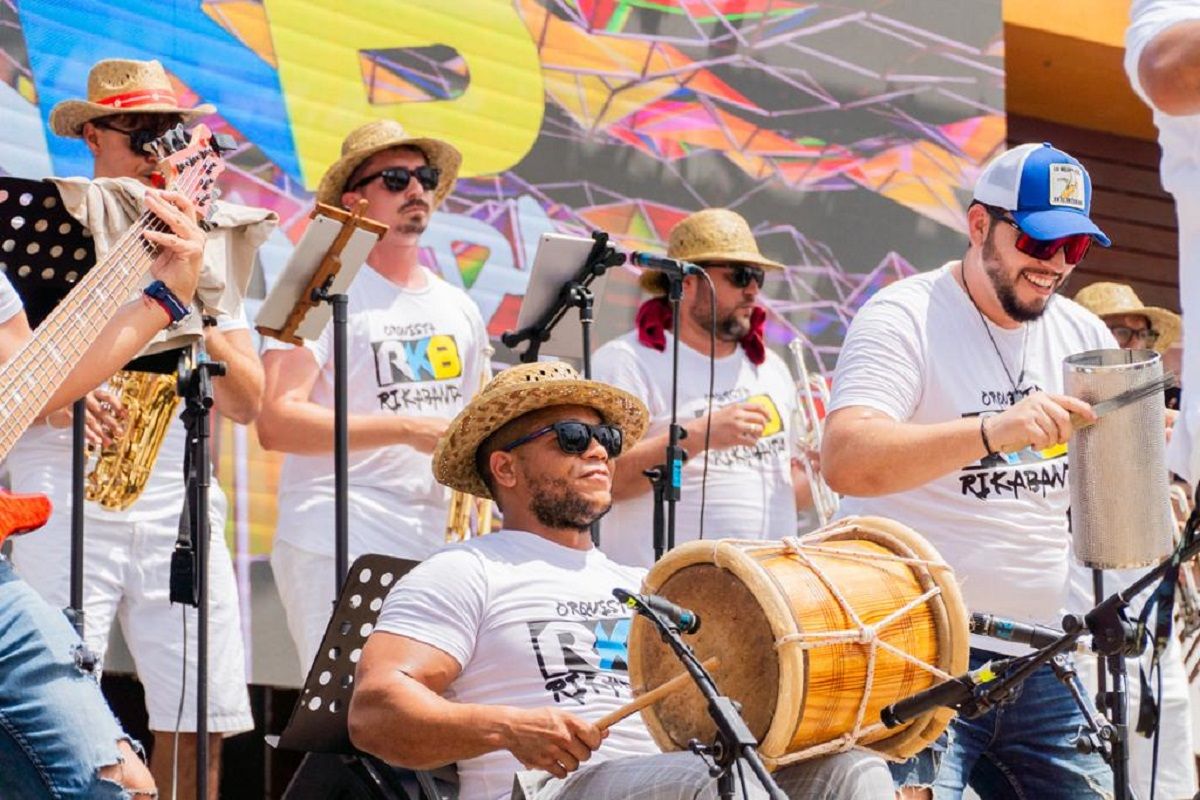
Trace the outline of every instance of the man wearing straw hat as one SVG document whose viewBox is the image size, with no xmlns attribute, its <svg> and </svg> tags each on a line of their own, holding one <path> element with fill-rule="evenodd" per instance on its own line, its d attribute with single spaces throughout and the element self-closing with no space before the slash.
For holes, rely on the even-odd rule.
<svg viewBox="0 0 1200 800">
<path fill-rule="evenodd" d="M 433 456 L 436 477 L 449 487 L 496 500 L 504 514 L 505 530 L 444 549 L 402 578 L 386 599 L 358 666 L 349 722 L 354 744 L 390 763 L 419 768 L 458 763 L 461 800 L 605 798 L 714 798 L 716 783 L 704 761 L 689 752 L 661 754 L 636 714 L 601 730 L 595 723 L 632 700 L 625 651 L 630 609 L 612 598 L 613 588 L 637 591 L 645 570 L 619 565 L 592 546 L 589 527 L 610 508 L 613 460 L 634 448 L 649 424 L 645 406 L 631 394 L 599 382 L 582 380 L 568 364 L 550 362 L 519 365 L 499 374 L 451 424 Z M 880 757 L 853 750 L 783 770 L 774 775 L 790 798 L 891 798 L 891 780 Z M 756 781 L 747 775 L 748 798 L 765 797 Z"/>
<path fill-rule="evenodd" d="M 155 742 L 151 766 L 160 789 L 169 794 L 176 764 L 182 798 L 195 786 L 196 609 L 174 607 L 169 601 L 169 575 L 185 493 L 183 470 L 186 433 L 178 414 L 164 439 L 143 492 L 128 508 L 114 511 L 89 500 L 85 507 L 86 546 L 84 586 L 85 638 L 90 649 L 103 659 L 114 618 L 118 618 L 145 691 L 150 726 Z M 93 156 L 94 178 L 135 180 L 153 186 L 158 158 L 145 146 L 172 127 L 216 112 L 212 105 L 183 106 L 160 62 L 111 59 L 97 62 L 88 74 L 86 100 L 65 100 L 51 110 L 50 127 L 59 136 L 82 139 Z M 34 425 L 13 450 L 8 462 L 16 490 L 49 494 L 59 511 L 48 528 L 14 543 L 13 560 L 18 571 L 54 605 L 67 605 L 70 540 L 71 435 L 65 420 L 50 419 L 50 424 Z M 211 507 L 208 723 L 212 796 L 218 789 L 222 737 L 252 729 L 238 601 L 230 556 L 224 540 L 225 497 L 215 482 L 210 491 Z M 226 363 L 227 374 L 212 381 L 216 409 L 236 423 L 250 423 L 261 403 L 262 369 L 244 318 L 218 314 L 203 331 L 208 357 Z M 132 421 L 113 395 L 100 390 L 88 397 L 88 427 L 102 442 L 118 438 Z M 240 218 L 232 227 L 250 231 L 248 242 L 270 230 L 263 211 L 225 205 L 225 219 Z M 172 745 L 178 731 L 179 749 Z"/>
<path fill-rule="evenodd" d="M 841 514 L 892 517 L 925 535 L 954 569 L 970 610 L 1057 628 L 1070 603 L 1070 547 L 1066 444 L 1072 432 L 1071 413 L 1095 421 L 1090 405 L 1063 394 L 1062 362 L 1067 356 L 1116 344 L 1101 320 L 1057 293 L 1092 244 L 1110 242 L 1089 216 L 1092 184 L 1080 162 L 1047 144 L 1025 144 L 1001 153 L 982 170 L 966 215 L 967 249 L 962 259 L 894 283 L 875 294 L 855 316 L 838 360 L 822 449 L 822 470 L 831 488 L 842 494 Z M 961 797 L 969 781 L 984 796 L 1087 798 L 1112 796 L 1112 772 L 1097 753 L 1081 754 L 1071 742 L 1085 718 L 1049 666 L 1042 666 L 1024 682 L 1014 700 L 974 719 L 955 718 L 945 752 L 926 751 L 898 772 L 901 782 L 931 786 L 935 800 Z M 971 670 L 990 660 L 1029 653 L 1028 646 L 972 635 Z"/>
<path fill-rule="evenodd" d="M 668 257 L 701 265 L 709 279 L 693 274 L 684 279 L 679 321 L 672 321 L 665 274 L 646 270 L 641 277 L 641 286 L 653 295 L 638 311 L 636 329 L 598 348 L 593 360 L 595 377 L 645 399 L 652 418 L 649 436 L 624 457 L 614 476 L 614 507 L 602 530 L 601 547 L 618 562 L 649 567 L 653 560 L 651 485 L 642 471 L 663 462 L 671 414 L 672 336 L 679 335 L 680 352 L 678 420 L 687 433 L 681 444 L 687 455 L 676 513 L 676 545 L 699 537 L 776 538 L 795 534 L 797 509 L 811 504 L 808 481 L 791 456 L 792 424 L 797 406 L 796 384 L 783 361 L 764 345 L 765 310 L 755 303 L 768 273 L 783 267 L 762 255 L 745 219 L 729 209 L 709 209 L 693 213 L 674 226 L 669 234 Z M 710 358 L 717 372 L 711 396 L 709 390 Z M 716 328 L 713 324 L 714 303 L 709 284 L 715 291 Z M 705 483 L 703 516 L 700 500 Z"/>
<path fill-rule="evenodd" d="M 349 556 L 376 552 L 423 560 L 444 544 L 449 494 L 431 477 L 429 457 L 450 421 L 476 392 L 485 364 L 487 334 L 478 309 L 466 293 L 443 280 L 418 262 L 421 234 L 455 182 L 462 156 L 452 145 L 436 139 L 412 137 L 394 120 L 378 120 L 357 128 L 346 137 L 340 157 L 321 178 L 316 201 L 349 208 L 366 198 L 366 216 L 389 226 L 349 288 L 348 358 L 349 448 Z M 317 340 L 296 348 L 270 339 L 264 357 L 267 393 L 257 427 L 263 447 L 286 452 L 279 483 L 278 522 L 271 563 L 303 669 L 307 671 L 330 616 L 334 588 L 333 371 L 332 325 Z"/>
<path fill-rule="evenodd" d="M 1157 796 L 1185 800 L 1195 795 L 1197 782 L 1194 758 L 1191 699 L 1181 644 L 1177 637 L 1172 636 L 1160 658 L 1162 689 L 1151 693 L 1158 702 L 1157 762 L 1160 766 L 1155 783 Z M 1080 290 L 1073 298 L 1076 302 L 1101 318 L 1122 348 L 1152 349 L 1162 355 L 1178 340 L 1181 328 L 1181 317 L 1168 309 L 1145 306 L 1130 285 L 1109 282 L 1095 282 Z M 1131 733 L 1129 740 L 1131 780 L 1138 797 L 1149 797 L 1155 761 L 1155 743 L 1152 737 Z M 1091 571 L 1074 562 L 1072 588 L 1076 598 L 1074 609 L 1078 614 L 1088 611 L 1094 602 Z M 1131 584 L 1147 570 L 1110 570 L 1104 573 L 1108 591 Z M 1138 723 L 1142 694 L 1142 682 L 1135 678 L 1128 681 L 1128 705 L 1131 721 Z M 1077 658 L 1080 678 L 1094 692 L 1098 684 L 1096 658 Z M 1189 493 L 1185 488 L 1172 495 L 1187 508 Z M 1141 660 L 1131 658 L 1129 667 L 1131 677 L 1137 675 Z M 1132 604 L 1139 609 L 1153 592 L 1149 589 Z M 1181 582 L 1178 591 L 1188 591 Z"/>
</svg>

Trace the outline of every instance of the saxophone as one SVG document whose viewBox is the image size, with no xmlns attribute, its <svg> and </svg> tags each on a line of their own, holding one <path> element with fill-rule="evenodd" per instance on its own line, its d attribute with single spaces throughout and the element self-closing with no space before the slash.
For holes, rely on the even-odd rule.
<svg viewBox="0 0 1200 800">
<path fill-rule="evenodd" d="M 473 535 L 480 536 L 493 532 L 493 501 L 488 498 L 480 498 L 455 489 L 451 494 L 445 531 L 445 541 L 449 543 L 465 541 Z M 482 364 L 479 385 L 473 397 L 477 395 L 492 378 L 491 359 L 495 349 L 488 344 L 482 350 Z"/>
<path fill-rule="evenodd" d="M 800 450 L 800 459 L 809 481 L 814 508 L 821 526 L 828 524 L 836 514 L 840 499 L 830 488 L 820 474 L 818 466 L 808 454 L 811 450 L 819 452 L 822 444 L 823 424 L 822 414 L 828 409 L 830 399 L 829 386 L 821 374 L 811 374 L 807 368 L 802 340 L 797 336 L 788 343 L 788 348 L 793 358 L 797 373 L 798 410 L 797 417 L 793 422 L 798 438 L 796 443 Z"/>
<path fill-rule="evenodd" d="M 123 370 L 116 373 L 108 382 L 109 389 L 118 397 L 128 416 L 123 434 L 101 450 L 92 469 L 86 478 L 86 498 L 109 510 L 125 510 L 133 504 L 144 490 L 166 434 L 174 420 L 180 399 L 176 391 L 176 375 L 139 371 Z"/>
</svg>

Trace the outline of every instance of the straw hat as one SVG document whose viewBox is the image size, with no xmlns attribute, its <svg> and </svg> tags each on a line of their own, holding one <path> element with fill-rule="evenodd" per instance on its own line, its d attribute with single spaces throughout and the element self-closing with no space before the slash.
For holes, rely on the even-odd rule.
<svg viewBox="0 0 1200 800">
<path fill-rule="evenodd" d="M 476 469 L 475 459 L 478 448 L 489 436 L 505 424 L 531 411 L 555 405 L 579 405 L 595 409 L 607 423 L 620 427 L 624 435 L 622 452 L 628 451 L 645 433 L 649 419 L 647 407 L 633 395 L 603 383 L 582 379 L 570 365 L 562 362 L 539 362 L 514 366 L 501 372 L 479 392 L 469 405 L 460 412 L 438 444 L 433 457 L 434 475 L 439 482 L 454 489 L 485 498 L 492 497 Z"/>
<path fill-rule="evenodd" d="M 399 122 L 381 118 L 354 129 L 343 142 L 341 158 L 330 167 L 323 177 L 317 191 L 316 201 L 337 207 L 342 207 L 341 198 L 346 189 L 346 181 L 360 165 L 375 154 L 391 148 L 406 146 L 417 148 L 424 153 L 430 165 L 440 169 L 439 185 L 434 190 L 433 208 L 437 207 L 451 190 L 455 182 L 461 162 L 461 153 L 447 142 L 430 138 L 410 137 Z"/>
<path fill-rule="evenodd" d="M 97 118 L 121 114 L 178 114 L 188 120 L 214 113 L 217 109 L 209 103 L 190 108 L 182 107 L 169 78 L 160 62 L 119 59 L 107 59 L 94 64 L 88 76 L 87 100 L 68 100 L 60 102 L 52 109 L 49 122 L 52 131 L 57 135 L 70 138 L 81 138 L 83 124 Z"/>
<path fill-rule="evenodd" d="M 1149 318 L 1151 328 L 1158 331 L 1160 335 L 1153 348 L 1160 353 L 1164 352 L 1179 338 L 1181 326 L 1181 318 L 1178 314 L 1163 308 L 1145 306 L 1130 285 L 1109 282 L 1098 282 L 1086 286 L 1077 293 L 1073 300 L 1102 318 L 1114 315 L 1137 314 Z"/>
<path fill-rule="evenodd" d="M 731 210 L 718 208 L 698 211 L 678 222 L 669 232 L 668 257 L 694 263 L 717 262 L 732 262 L 756 265 L 768 269 L 783 269 L 782 265 L 766 258 L 761 254 L 748 224 L 742 216 Z M 663 274 L 644 269 L 639 281 L 642 288 L 652 294 L 663 294 L 668 290 Z"/>
</svg>

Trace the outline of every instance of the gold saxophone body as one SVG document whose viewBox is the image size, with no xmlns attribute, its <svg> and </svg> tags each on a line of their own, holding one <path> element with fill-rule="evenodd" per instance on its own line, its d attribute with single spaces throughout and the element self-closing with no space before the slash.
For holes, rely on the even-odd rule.
<svg viewBox="0 0 1200 800">
<path fill-rule="evenodd" d="M 167 432 L 175 417 L 180 400 L 176 390 L 176 375 L 122 369 L 109 380 L 108 388 L 117 397 L 127 413 L 124 434 L 101 450 L 92 469 L 86 477 L 86 498 L 110 510 L 124 510 L 131 506 L 144 490 Z"/>
<path fill-rule="evenodd" d="M 445 541 L 449 543 L 465 541 L 473 536 L 481 536 L 493 531 L 493 503 L 491 499 L 477 497 L 455 489 L 451 494 L 445 531 Z M 492 379 L 491 360 L 495 349 L 486 344 L 482 350 L 482 364 L 479 384 L 476 394 Z"/>
</svg>

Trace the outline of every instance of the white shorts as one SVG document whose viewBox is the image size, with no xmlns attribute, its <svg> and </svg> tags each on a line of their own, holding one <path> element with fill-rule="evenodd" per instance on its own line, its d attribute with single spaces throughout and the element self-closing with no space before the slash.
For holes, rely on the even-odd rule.
<svg viewBox="0 0 1200 800">
<path fill-rule="evenodd" d="M 138 677 L 144 685 L 151 731 L 176 731 L 196 731 L 197 609 L 169 603 L 170 560 L 178 534 L 178 515 L 149 521 L 119 522 L 89 518 L 85 519 L 85 643 L 103 660 L 114 618 L 118 619 L 135 663 Z M 212 501 L 209 594 L 208 731 L 230 735 L 254 728 L 246 682 L 246 668 L 239 607 L 230 554 L 224 540 L 224 498 L 214 491 Z M 70 559 L 70 513 L 60 510 L 45 528 L 13 539 L 12 561 L 17 570 L 50 604 L 63 609 L 69 603 Z M 185 627 L 187 644 L 186 684 L 182 684 Z M 181 690 L 183 694 L 183 717 L 178 714 Z"/>
<path fill-rule="evenodd" d="M 319 554 L 276 540 L 273 545 L 270 561 L 275 583 L 280 595 L 288 627 L 299 657 L 301 674 L 305 679 L 314 660 L 332 614 L 335 597 L 335 558 L 331 555 Z"/>
<path fill-rule="evenodd" d="M 1167 800 L 1190 799 L 1196 793 L 1197 779 L 1193 750 L 1192 722 L 1190 708 L 1189 689 L 1183 664 L 1182 651 L 1178 640 L 1173 635 L 1161 661 L 1163 693 L 1160 709 L 1158 766 L 1156 796 Z M 1130 775 L 1134 791 L 1138 797 L 1149 797 L 1153 747 L 1153 740 L 1135 732 L 1140 700 L 1140 691 L 1137 660 L 1128 658 L 1128 700 Z M 1097 660 L 1094 656 L 1076 655 L 1075 660 L 1081 680 L 1093 699 L 1097 690 Z M 1148 674 L 1152 690 L 1157 692 L 1157 680 Z M 1149 666 L 1149 655 L 1142 657 Z"/>
</svg>

